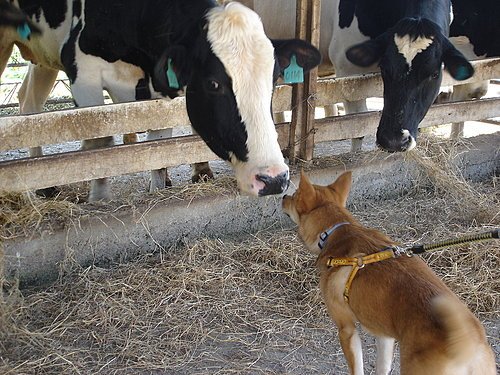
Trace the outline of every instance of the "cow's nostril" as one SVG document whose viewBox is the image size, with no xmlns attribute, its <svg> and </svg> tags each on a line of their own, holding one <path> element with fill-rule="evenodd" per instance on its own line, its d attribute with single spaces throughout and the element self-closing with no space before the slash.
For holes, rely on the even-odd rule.
<svg viewBox="0 0 500 375">
<path fill-rule="evenodd" d="M 288 187 L 290 182 L 289 177 L 289 173 L 290 172 L 286 171 L 274 177 L 267 175 L 260 174 L 255 176 L 257 180 L 263 182 L 265 186 L 259 192 L 259 196 L 271 195 L 276 194 L 280 194 L 284 192 Z"/>
<path fill-rule="evenodd" d="M 401 150 L 404 151 L 408 151 L 412 149 L 416 146 L 416 142 L 415 139 L 408 130 L 404 129 L 402 132 L 402 139 Z"/>
<path fill-rule="evenodd" d="M 415 139 L 408 130 L 403 130 L 400 136 L 395 136 L 397 137 L 391 138 L 383 137 L 377 140 L 377 145 L 383 150 L 390 153 L 397 152 L 403 152 L 408 151 L 412 149 L 417 145 Z"/>
</svg>

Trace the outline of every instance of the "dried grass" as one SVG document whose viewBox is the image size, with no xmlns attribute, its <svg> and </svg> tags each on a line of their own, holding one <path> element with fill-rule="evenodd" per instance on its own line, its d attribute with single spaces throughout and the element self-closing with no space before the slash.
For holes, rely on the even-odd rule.
<svg viewBox="0 0 500 375">
<path fill-rule="evenodd" d="M 147 210 L 153 206 L 171 201 L 188 201 L 216 195 L 220 196 L 235 195 L 237 191 L 235 178 L 226 176 L 203 183 L 170 187 L 164 190 L 153 193 L 144 193 L 144 187 L 148 184 L 142 179 L 131 180 L 121 184 L 121 191 L 114 195 L 118 198 L 110 202 L 84 203 L 88 192 L 88 183 L 84 182 L 67 186 L 53 199 L 47 199 L 41 198 L 31 193 L 22 193 L 0 192 L 0 241 L 20 237 L 25 237 L 29 238 L 44 231 L 52 232 L 57 229 L 64 228 L 83 217 L 94 215 L 113 214 L 120 210 L 128 209 L 133 210 Z"/>
<path fill-rule="evenodd" d="M 107 269 L 92 267 L 83 269 L 69 259 L 57 283 L 46 289 L 20 292 L 16 286 L 4 286 L 0 310 L 0 374 L 257 374 L 347 373 L 334 328 L 321 301 L 313 257 L 304 250 L 294 230 L 277 228 L 256 234 L 233 239 L 203 239 Z M 413 190 L 396 200 L 352 202 L 350 208 L 359 219 L 369 226 L 381 229 L 404 244 L 425 243 L 497 227 L 500 223 L 500 195 L 497 176 L 481 184 L 467 183 L 446 160 L 457 157 L 453 143 L 424 143 L 422 148 L 407 157 L 422 168 Z M 424 256 L 431 266 L 480 318 L 493 320 L 491 343 L 500 351 L 498 338 L 500 309 L 500 242 L 491 242 L 468 245 Z M 188 200 L 216 193 L 234 193 L 234 180 L 218 181 L 212 185 L 197 185 L 170 190 L 147 198 L 133 198 L 128 204 L 144 203 L 150 206 L 169 199 Z M 36 223 L 44 212 L 50 217 L 52 211 L 38 210 Z M 367 353 L 372 363 L 374 349 L 370 344 Z M 29 214 L 18 223 L 31 222 Z M 121 205 L 115 202 L 110 205 L 116 209 Z M 31 223 L 22 230 L 34 227 Z"/>
<path fill-rule="evenodd" d="M 303 254 L 294 232 L 279 232 L 274 239 L 258 235 L 241 241 L 201 240 L 185 248 L 179 253 L 145 257 L 134 263 L 107 270 L 96 268 L 82 269 L 60 280 L 58 284 L 47 290 L 26 296 L 18 301 L 19 306 L 8 314 L 11 320 L 10 331 L 3 330 L 1 340 L 4 357 L 15 361 L 10 364 L 4 362 L 3 373 L 100 373 L 107 374 L 144 373 L 165 370 L 169 373 L 215 373 L 226 365 L 228 372 L 243 373 L 268 365 L 263 352 L 269 348 L 286 353 L 309 344 L 302 334 L 304 329 L 324 331 L 322 340 L 328 342 L 332 339 L 331 327 L 318 324 L 316 320 L 325 321 L 324 311 L 320 306 L 312 258 Z M 289 365 L 293 369 L 295 359 L 291 355 L 288 364 L 284 361 L 279 364 L 282 373 Z"/>
<path fill-rule="evenodd" d="M 45 200 L 35 196 L 30 193 L 20 193 L 0 192 L 0 241 L 10 239 L 21 236 L 29 238 L 40 231 L 42 227 L 54 229 L 62 227 L 73 216 L 80 212 L 80 208 L 76 205 L 66 200 Z"/>
</svg>

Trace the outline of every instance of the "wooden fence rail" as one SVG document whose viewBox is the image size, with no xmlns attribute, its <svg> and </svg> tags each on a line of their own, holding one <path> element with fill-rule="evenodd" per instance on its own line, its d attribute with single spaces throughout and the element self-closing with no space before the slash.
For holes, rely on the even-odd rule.
<svg viewBox="0 0 500 375">
<path fill-rule="evenodd" d="M 189 120 L 185 107 L 185 97 L 180 97 L 173 100 L 153 100 L 142 102 L 135 102 L 42 113 L 22 116 L 0 117 L 0 152 L 16 149 L 54 144 L 70 141 L 95 138 L 112 135 L 155 130 L 167 127 L 188 126 Z M 348 99 L 357 100 L 369 97 L 382 96 L 382 82 L 379 74 L 369 74 L 360 76 L 332 79 L 320 79 L 317 85 L 316 104 L 320 106 L 328 105 Z M 473 64 L 477 73 L 470 79 L 461 83 L 473 82 L 500 77 L 500 58 L 475 61 Z M 278 86 L 273 99 L 273 108 L 275 112 L 291 111 L 291 86 Z M 468 120 L 484 119 L 497 116 L 487 116 L 480 113 L 472 113 Z M 450 85 L 457 82 L 446 74 L 443 80 L 443 85 Z"/>
<path fill-rule="evenodd" d="M 148 169 L 155 169 L 218 159 L 198 136 L 183 136 L 167 139 L 116 146 L 95 150 L 72 152 L 33 158 L 21 159 L 0 163 L 0 190 L 23 191 L 106 177 L 138 172 Z M 347 139 L 373 133 L 376 129 L 380 118 L 380 111 L 326 118 L 315 121 L 315 142 Z M 479 113 L 488 117 L 500 116 L 500 97 L 482 100 L 449 103 L 432 106 L 421 126 L 433 126 L 445 123 L 463 121 L 471 118 L 471 113 Z M 277 124 L 279 143 L 284 150 L 288 147 L 289 135 L 289 123 Z"/>
<path fill-rule="evenodd" d="M 94 150 L 70 152 L 39 157 L 0 162 L 0 190 L 23 191 L 76 182 L 198 162 L 218 159 L 198 136 L 183 136 L 168 139 L 116 146 Z M 77 109 L 23 116 L 0 117 L 0 152 L 9 150 L 126 133 L 139 132 L 167 127 L 184 126 L 189 124 L 183 97 L 172 100 L 155 100 Z M 379 73 L 365 76 L 318 80 L 317 86 L 316 104 L 321 105 L 331 104 L 346 99 L 355 100 L 382 94 L 382 85 Z M 360 137 L 375 133 L 380 117 L 379 111 L 326 118 L 314 121 L 315 142 L 342 140 Z M 422 127 L 454 122 L 500 117 L 500 97 L 480 100 L 433 105 L 421 125 Z M 500 77 L 500 59 L 490 59 L 474 62 L 476 75 L 465 83 Z M 291 87 L 282 85 L 277 90 L 273 99 L 273 107 L 277 112 L 291 109 Z M 279 142 L 283 150 L 290 148 L 290 123 L 277 124 Z M 450 85 L 455 82 L 445 76 L 443 84 Z"/>
</svg>

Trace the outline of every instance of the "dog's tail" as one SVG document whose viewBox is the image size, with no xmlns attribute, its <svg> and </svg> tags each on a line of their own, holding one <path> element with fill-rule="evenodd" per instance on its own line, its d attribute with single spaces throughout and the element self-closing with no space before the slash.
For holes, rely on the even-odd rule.
<svg viewBox="0 0 500 375">
<path fill-rule="evenodd" d="M 478 354 L 478 343 L 485 342 L 485 335 L 483 327 L 475 316 L 470 312 L 466 306 L 457 299 L 451 296 L 443 295 L 439 295 L 432 300 L 433 310 L 446 333 L 446 354 L 456 363 L 464 363 L 468 362 Z"/>
</svg>

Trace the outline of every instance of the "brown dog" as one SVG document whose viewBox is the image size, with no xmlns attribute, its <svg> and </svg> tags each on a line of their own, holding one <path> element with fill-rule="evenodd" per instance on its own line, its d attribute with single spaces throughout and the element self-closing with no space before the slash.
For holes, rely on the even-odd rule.
<svg viewBox="0 0 500 375">
<path fill-rule="evenodd" d="M 496 375 L 494 355 L 487 342 L 483 327 L 478 320 L 420 258 L 399 253 L 393 241 L 381 232 L 362 226 L 345 208 L 351 185 L 351 172 L 346 172 L 329 186 L 312 185 L 302 172 L 299 188 L 293 196 L 284 196 L 283 209 L 298 226 L 298 234 L 309 250 L 318 255 L 317 263 L 320 273 L 320 288 L 330 316 L 337 325 L 342 348 L 352 374 L 363 374 L 363 365 L 361 343 L 354 324 L 358 321 L 377 338 L 377 353 L 376 374 L 389 374 L 391 366 L 394 341 L 400 342 L 401 374 L 446 375 L 470 374 L 485 375 Z"/>
</svg>

